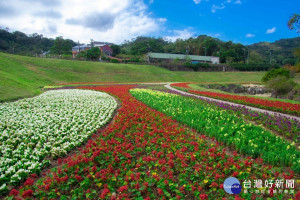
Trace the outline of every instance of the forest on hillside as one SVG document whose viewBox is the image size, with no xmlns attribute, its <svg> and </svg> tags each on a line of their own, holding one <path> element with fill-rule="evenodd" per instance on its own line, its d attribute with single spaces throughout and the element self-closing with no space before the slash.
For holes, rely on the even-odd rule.
<svg viewBox="0 0 300 200">
<path fill-rule="evenodd" d="M 297 61 L 297 57 L 294 53 L 296 49 L 300 47 L 300 37 L 288 39 L 282 39 L 272 43 L 265 42 L 248 45 L 247 46 L 240 43 L 234 43 L 231 41 L 225 42 L 218 39 L 205 35 L 201 35 L 195 38 L 190 38 L 186 40 L 178 39 L 175 42 L 167 41 L 161 38 L 142 37 L 138 37 L 130 41 L 126 41 L 121 45 L 120 54 L 139 55 L 149 52 L 171 53 L 180 54 L 200 55 L 215 56 L 221 57 L 220 58 L 221 63 L 247 63 L 251 64 L 256 63 L 268 63 L 284 65 L 289 64 L 294 65 Z"/>
<path fill-rule="evenodd" d="M 240 43 L 233 43 L 231 40 L 226 42 L 206 35 L 201 35 L 197 37 L 186 39 L 178 39 L 175 41 L 168 41 L 162 38 L 148 37 L 140 36 L 124 42 L 120 45 L 113 45 L 111 46 L 114 51 L 114 56 L 122 58 L 131 58 L 138 57 L 149 52 L 182 54 L 215 56 L 220 57 L 221 63 L 247 63 L 252 64 L 263 63 L 267 63 L 283 65 L 288 64 L 294 65 L 297 61 L 297 57 L 294 53 L 296 49 L 300 47 L 300 37 L 279 40 L 272 43 L 267 42 L 263 42 L 250 45 L 244 45 Z M 35 33 L 28 35 L 19 31 L 11 32 L 7 29 L 0 28 L 0 51 L 8 53 L 34 56 L 47 53 L 56 54 L 62 54 L 71 55 L 71 48 L 78 44 L 73 41 L 62 37 L 58 37 L 55 39 L 44 37 L 43 35 Z"/>
</svg>

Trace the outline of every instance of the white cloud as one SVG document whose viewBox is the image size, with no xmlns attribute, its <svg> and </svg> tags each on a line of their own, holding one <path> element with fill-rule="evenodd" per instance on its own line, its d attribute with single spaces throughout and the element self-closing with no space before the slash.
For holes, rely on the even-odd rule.
<svg viewBox="0 0 300 200">
<path fill-rule="evenodd" d="M 170 31 L 174 34 L 171 36 L 166 36 L 165 39 L 171 41 L 176 41 L 176 39 L 186 39 L 190 38 L 194 36 L 195 32 L 192 31 L 192 28 L 187 28 L 189 29 L 180 30 L 176 30 Z"/>
<path fill-rule="evenodd" d="M 168 22 L 167 21 L 167 19 L 165 18 L 158 18 L 158 21 L 162 23 Z"/>
<path fill-rule="evenodd" d="M 267 29 L 266 34 L 271 34 L 275 32 L 276 31 L 276 27 L 274 27 L 270 29 Z"/>
<path fill-rule="evenodd" d="M 250 33 L 249 33 L 245 35 L 247 36 L 245 37 L 250 38 L 255 37 L 255 35 Z"/>
<path fill-rule="evenodd" d="M 226 0 L 225 3 L 231 3 L 233 1 L 231 0 Z"/>
<path fill-rule="evenodd" d="M 154 0 L 149 0 L 149 3 L 152 4 L 154 3 Z"/>
<path fill-rule="evenodd" d="M 216 34 L 208 34 L 212 37 L 218 38 L 221 37 L 222 34 L 218 33 L 214 33 Z"/>
<path fill-rule="evenodd" d="M 236 4 L 242 4 L 241 0 L 237 0 L 233 3 Z"/>
<path fill-rule="evenodd" d="M 140 35 L 148 35 L 159 31 L 161 24 L 168 20 L 164 18 L 153 18 L 147 11 L 147 7 L 143 0 L 109 0 L 111 1 L 103 0 L 52 0 L 50 4 L 48 0 L 11 0 L 4 2 L 0 2 L 0 8 L 3 4 L 10 12 L 1 14 L 0 23 L 2 27 L 8 27 L 12 30 L 18 30 L 28 34 L 33 33 L 40 33 L 47 37 L 53 37 L 62 36 L 76 41 L 87 42 L 92 38 L 97 41 L 102 41 L 120 43 L 126 39 L 130 39 Z M 14 13 L 13 15 L 8 13 Z"/>
<path fill-rule="evenodd" d="M 224 3 L 223 2 L 220 6 L 214 5 L 212 7 L 211 11 L 214 13 L 218 10 L 224 9 L 225 7 Z"/>
<path fill-rule="evenodd" d="M 193 0 L 195 4 L 199 4 L 202 0 Z"/>
</svg>

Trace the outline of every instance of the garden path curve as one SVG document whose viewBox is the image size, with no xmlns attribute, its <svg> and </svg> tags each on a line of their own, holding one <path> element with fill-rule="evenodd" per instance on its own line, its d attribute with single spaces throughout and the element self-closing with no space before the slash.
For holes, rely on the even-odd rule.
<svg viewBox="0 0 300 200">
<path fill-rule="evenodd" d="M 224 103 L 234 106 L 242 106 L 248 109 L 259 112 L 263 113 L 267 113 L 273 115 L 278 115 L 294 119 L 300 122 L 300 117 L 295 116 L 281 113 L 267 110 L 262 109 L 253 107 L 240 104 L 235 103 L 222 100 L 210 98 L 208 97 L 197 95 L 190 93 L 179 90 L 170 86 L 170 84 L 166 84 L 165 87 L 169 89 L 177 92 L 182 94 L 196 97 L 200 97 L 204 99 L 213 101 L 217 102 Z"/>
</svg>

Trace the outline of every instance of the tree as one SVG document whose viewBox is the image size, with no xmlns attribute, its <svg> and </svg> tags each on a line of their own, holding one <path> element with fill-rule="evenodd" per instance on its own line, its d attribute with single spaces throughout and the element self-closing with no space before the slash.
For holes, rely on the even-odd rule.
<svg viewBox="0 0 300 200">
<path fill-rule="evenodd" d="M 296 30 L 297 33 L 300 33 L 300 15 L 298 14 L 294 14 L 290 19 L 288 22 L 288 26 L 290 30 Z"/>
<path fill-rule="evenodd" d="M 250 51 L 250 54 L 248 59 L 250 64 L 258 64 L 263 63 L 264 60 L 261 54 L 256 51 Z"/>
<path fill-rule="evenodd" d="M 290 71 L 286 69 L 282 68 L 278 68 L 280 69 L 273 69 L 269 71 L 263 76 L 262 81 L 265 82 L 266 82 L 279 76 L 285 77 L 289 79 L 290 78 L 292 77 Z"/>
<path fill-rule="evenodd" d="M 86 57 L 89 59 L 98 59 L 100 57 L 101 53 L 100 49 L 96 47 L 94 47 L 90 49 L 87 51 Z"/>
<path fill-rule="evenodd" d="M 110 46 L 113 51 L 113 56 L 115 56 L 119 54 L 120 54 L 121 49 L 119 45 L 112 45 Z"/>
<path fill-rule="evenodd" d="M 206 54 L 207 56 L 211 56 L 213 53 L 214 52 L 218 51 L 218 47 L 217 43 L 214 39 L 209 37 L 210 38 L 206 38 L 203 43 L 203 47 L 207 48 L 206 49 Z M 205 52 L 205 49 L 204 50 Z"/>
<path fill-rule="evenodd" d="M 64 40 L 62 36 L 59 37 L 58 37 L 54 40 L 54 44 L 51 48 L 50 50 L 52 54 L 56 54 L 60 55 L 65 54 L 69 54 L 71 53 L 72 45 L 70 40 Z"/>
</svg>

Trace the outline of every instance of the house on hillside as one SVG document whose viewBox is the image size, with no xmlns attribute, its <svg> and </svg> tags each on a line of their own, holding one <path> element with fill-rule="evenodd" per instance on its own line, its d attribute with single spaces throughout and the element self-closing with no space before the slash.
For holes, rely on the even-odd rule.
<svg viewBox="0 0 300 200">
<path fill-rule="evenodd" d="M 90 44 L 84 45 L 86 44 L 74 46 L 72 49 L 73 59 L 75 59 L 77 55 L 78 55 L 80 51 L 86 51 L 92 48 L 92 47 L 96 47 L 99 48 L 102 54 L 102 55 L 111 56 L 112 56 L 113 51 L 110 45 L 112 45 L 112 43 L 98 42 L 94 41 Z"/>
<path fill-rule="evenodd" d="M 148 56 L 148 61 L 149 63 L 161 62 L 171 62 L 175 60 L 176 59 L 181 60 L 179 61 L 189 60 L 193 63 L 206 63 L 219 64 L 220 62 L 220 61 L 219 57 L 207 56 L 189 55 L 181 54 L 177 54 L 159 53 L 148 53 L 147 58 Z"/>
<path fill-rule="evenodd" d="M 76 57 L 79 53 L 79 52 L 83 51 L 87 51 L 87 50 L 91 49 L 91 45 L 87 44 L 89 45 L 84 44 L 80 44 L 78 45 L 73 47 L 72 50 L 73 59 L 77 58 Z"/>
</svg>

